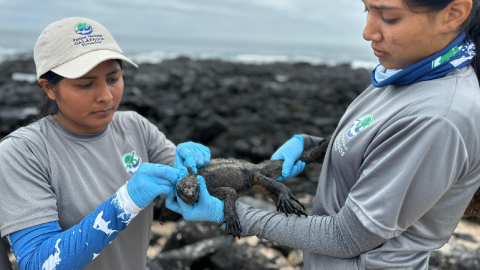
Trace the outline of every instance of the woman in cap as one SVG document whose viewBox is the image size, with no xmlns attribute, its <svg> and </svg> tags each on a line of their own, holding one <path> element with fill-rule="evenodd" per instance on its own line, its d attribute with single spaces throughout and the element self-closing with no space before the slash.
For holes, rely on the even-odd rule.
<svg viewBox="0 0 480 270">
<path fill-rule="evenodd" d="M 44 96 L 41 102 L 39 119 L 30 125 L 16 130 L 3 139 L 0 145 L 0 236 L 8 238 L 20 269 L 145 269 L 153 210 L 150 204 L 155 197 L 161 194 L 174 195 L 173 184 L 183 172 L 172 167 L 181 168 L 188 164 L 194 168 L 207 165 L 210 159 L 210 152 L 205 146 L 189 142 L 176 147 L 152 124 L 135 112 L 117 112 L 124 88 L 122 75 L 123 61 L 138 67 L 125 56 L 107 29 L 97 22 L 83 18 L 67 18 L 47 26 L 38 39 L 34 52 L 38 82 L 43 89 Z"/>
<path fill-rule="evenodd" d="M 480 0 L 363 0 L 368 17 L 363 36 L 370 43 L 381 64 L 372 72 L 372 84 L 347 109 L 331 139 L 325 158 L 311 215 L 307 217 L 287 216 L 282 213 L 261 211 L 238 202 L 237 210 L 244 236 L 253 235 L 304 251 L 304 269 L 428 269 L 430 252 L 447 243 L 470 202 L 469 210 L 478 213 L 478 201 L 470 201 L 480 185 L 480 59 L 476 54 L 480 45 Z M 320 141 L 312 137 L 296 135 L 279 148 L 272 158 L 284 160 L 283 178 L 289 178 L 302 171 L 305 164 L 298 160 L 303 150 Z M 184 214 L 201 213 L 192 206 L 169 200 L 169 207 Z"/>
</svg>

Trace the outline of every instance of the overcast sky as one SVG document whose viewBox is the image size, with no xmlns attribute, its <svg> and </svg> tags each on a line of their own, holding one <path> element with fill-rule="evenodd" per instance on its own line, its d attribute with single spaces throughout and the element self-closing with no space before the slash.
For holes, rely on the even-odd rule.
<svg viewBox="0 0 480 270">
<path fill-rule="evenodd" d="M 197 37 L 231 39 L 284 40 L 288 38 L 300 42 L 329 42 L 328 39 L 362 42 L 361 36 L 366 16 L 363 12 L 363 3 L 359 0 L 337 0 L 333 1 L 321 0 L 161 0 L 84 0 L 80 1 L 54 0 L 39 1 L 35 0 L 0 0 L 0 30 L 8 31 L 17 30 L 39 33 L 51 22 L 72 16 L 87 17 L 100 22 L 115 35 L 120 34 L 142 36 Z"/>
</svg>

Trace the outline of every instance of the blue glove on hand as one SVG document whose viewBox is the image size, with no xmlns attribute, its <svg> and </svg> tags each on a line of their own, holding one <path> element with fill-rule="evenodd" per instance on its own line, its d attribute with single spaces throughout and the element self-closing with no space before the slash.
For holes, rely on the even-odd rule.
<svg viewBox="0 0 480 270">
<path fill-rule="evenodd" d="M 303 139 L 301 135 L 295 135 L 285 143 L 272 155 L 271 160 L 284 160 L 282 171 L 282 176 L 275 178 L 277 181 L 294 177 L 303 171 L 305 167 L 305 163 L 299 160 L 298 160 L 303 152 L 304 148 L 304 143 Z"/>
<path fill-rule="evenodd" d="M 185 166 L 188 166 L 192 168 L 195 174 L 197 174 L 197 167 L 200 168 L 208 165 L 210 161 L 211 155 L 209 148 L 201 144 L 192 142 L 185 142 L 187 143 L 182 143 L 177 146 L 176 150 L 176 154 L 174 167 L 177 169 L 180 169 L 186 173 L 188 173 Z"/>
<path fill-rule="evenodd" d="M 127 183 L 127 191 L 133 202 L 140 208 L 146 208 L 159 194 L 167 194 L 167 196 L 173 196 L 175 192 L 173 187 L 178 181 L 180 176 L 183 175 L 182 171 L 176 169 L 168 166 L 159 164 L 143 163 Z"/>
<path fill-rule="evenodd" d="M 167 197 L 166 202 L 166 207 L 173 211 L 178 213 L 182 215 L 185 220 L 192 221 L 211 221 L 219 223 L 223 220 L 224 216 L 224 202 L 214 197 L 210 196 L 207 189 L 204 178 L 201 176 L 197 176 L 200 187 L 199 200 L 192 205 L 185 204 L 177 195 L 177 201 L 174 201 L 174 197 Z"/>
</svg>

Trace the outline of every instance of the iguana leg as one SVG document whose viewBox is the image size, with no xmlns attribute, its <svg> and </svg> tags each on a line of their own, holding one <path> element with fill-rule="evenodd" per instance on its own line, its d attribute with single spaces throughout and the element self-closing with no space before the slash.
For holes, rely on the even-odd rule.
<svg viewBox="0 0 480 270">
<path fill-rule="evenodd" d="M 274 200 L 277 205 L 277 211 L 283 211 L 288 217 L 288 214 L 295 214 L 299 216 L 303 215 L 307 216 L 307 213 L 305 212 L 305 208 L 294 196 L 291 192 L 289 188 L 282 184 L 257 172 L 254 175 L 253 188 L 259 191 L 263 194 Z"/>
<path fill-rule="evenodd" d="M 228 187 L 220 187 L 208 192 L 210 193 L 210 195 L 224 201 L 224 218 L 219 226 L 226 224 L 226 231 L 236 237 L 240 238 L 242 230 L 239 219 L 237 215 L 235 204 L 237 197 L 236 191 L 232 188 Z"/>
</svg>

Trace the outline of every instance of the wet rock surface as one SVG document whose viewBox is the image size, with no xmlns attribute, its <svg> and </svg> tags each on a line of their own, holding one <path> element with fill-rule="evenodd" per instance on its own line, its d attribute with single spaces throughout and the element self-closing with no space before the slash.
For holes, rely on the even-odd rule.
<svg viewBox="0 0 480 270">
<path fill-rule="evenodd" d="M 156 64 L 143 64 L 137 69 L 126 66 L 124 73 L 125 88 L 120 110 L 134 110 L 145 116 L 176 144 L 187 141 L 195 141 L 207 145 L 212 153 L 212 158 L 236 158 L 256 162 L 269 159 L 275 150 L 293 135 L 302 133 L 323 137 L 331 134 L 348 106 L 370 83 L 370 72 L 362 69 L 352 69 L 347 65 L 333 66 L 313 66 L 307 63 L 287 64 L 250 65 L 210 60 L 194 61 L 187 58 L 179 58 Z M 179 215 L 164 208 L 164 197 L 156 200 L 152 238 L 150 244 L 147 268 L 151 270 L 160 269 L 302 269 L 303 255 L 301 251 L 293 249 L 253 237 L 234 239 L 215 224 L 206 222 L 185 222 Z M 42 91 L 35 81 L 35 69 L 33 60 L 18 60 L 0 63 L 0 139 L 14 130 L 31 122 L 36 113 L 36 105 Z M 442 249 L 432 252 L 431 269 L 480 269 L 480 234 L 476 220 L 463 220 L 449 242 Z M 321 169 L 320 165 L 310 165 L 298 177 L 283 181 L 310 213 Z M 250 191 L 238 200 L 260 209 L 275 211 L 276 207 L 272 201 L 256 191 Z M 9 254 L 13 262 L 15 257 Z"/>
<path fill-rule="evenodd" d="M 269 158 L 274 150 L 296 133 L 306 133 L 318 136 L 326 136 L 332 133 L 348 105 L 369 83 L 369 72 L 363 69 L 353 70 L 347 65 L 333 67 L 296 64 L 247 65 L 216 61 L 191 61 L 185 57 L 156 64 L 142 64 L 137 70 L 127 66 L 124 74 L 125 88 L 120 110 L 134 110 L 145 116 L 161 130 L 171 140 L 176 143 L 192 140 L 208 145 L 211 149 L 214 157 L 224 157 L 244 158 L 253 161 L 259 161 Z M 3 62 L 0 67 L 0 137 L 29 122 L 32 116 L 41 92 L 40 87 L 28 78 L 28 74 L 35 74 L 33 60 Z"/>
</svg>

